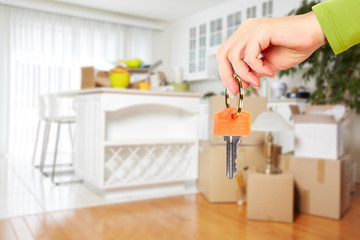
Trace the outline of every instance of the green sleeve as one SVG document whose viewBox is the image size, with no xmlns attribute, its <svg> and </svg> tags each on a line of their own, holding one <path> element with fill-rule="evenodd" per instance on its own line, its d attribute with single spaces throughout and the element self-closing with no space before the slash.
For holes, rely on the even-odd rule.
<svg viewBox="0 0 360 240">
<path fill-rule="evenodd" d="M 316 5 L 312 8 L 322 28 L 329 43 L 335 54 L 340 53 L 357 44 L 360 43 L 360 0 L 328 0 L 328 1 L 320 3 Z"/>
</svg>

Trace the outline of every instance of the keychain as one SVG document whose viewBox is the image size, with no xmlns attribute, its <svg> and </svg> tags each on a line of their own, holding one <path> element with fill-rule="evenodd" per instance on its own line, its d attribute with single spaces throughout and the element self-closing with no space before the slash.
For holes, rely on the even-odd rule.
<svg viewBox="0 0 360 240">
<path fill-rule="evenodd" d="M 239 94 L 238 108 L 232 107 L 231 108 L 230 103 L 229 94 L 227 88 L 225 91 L 225 101 L 226 109 L 223 110 L 214 114 L 215 118 L 214 127 L 214 134 L 218 136 L 224 136 L 224 141 L 226 141 L 226 174 L 229 179 L 231 179 L 235 176 L 236 172 L 236 165 L 235 161 L 237 156 L 237 144 L 240 142 L 241 136 L 246 136 L 250 135 L 251 121 L 251 113 L 247 112 L 243 110 L 244 102 L 242 82 L 238 76 L 234 73 L 234 78 L 237 80 L 239 88 Z"/>
</svg>

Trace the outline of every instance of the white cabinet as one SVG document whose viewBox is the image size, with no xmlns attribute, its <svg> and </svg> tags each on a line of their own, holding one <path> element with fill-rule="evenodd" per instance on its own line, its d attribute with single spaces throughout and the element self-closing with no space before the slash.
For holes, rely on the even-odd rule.
<svg viewBox="0 0 360 240">
<path fill-rule="evenodd" d="M 77 96 L 77 106 L 78 110 L 76 126 L 76 162 L 75 166 L 76 172 L 93 189 L 102 194 L 117 190 L 122 191 L 157 188 L 155 187 L 178 185 L 184 189 L 186 181 L 196 181 L 198 174 L 198 130 L 200 103 L 200 95 L 187 93 L 156 93 L 148 91 L 138 91 L 107 89 L 102 89 Z"/>
<path fill-rule="evenodd" d="M 195 80 L 208 79 L 213 79 L 217 77 L 217 71 L 212 70 L 217 68 L 215 56 L 213 58 L 209 58 L 208 49 L 209 51 L 209 38 L 210 40 L 210 47 L 214 47 L 220 45 L 222 41 L 222 30 L 221 32 L 222 25 L 216 26 L 217 31 L 214 32 L 215 26 L 213 25 L 222 24 L 222 18 L 218 18 L 220 19 L 214 20 L 215 24 L 212 21 L 211 25 L 211 29 L 209 29 L 209 24 L 205 23 L 201 24 L 197 26 L 190 27 L 189 32 L 189 54 L 188 65 L 185 69 L 185 79 L 191 81 Z M 209 32 L 210 31 L 210 39 L 209 36 Z"/>
</svg>

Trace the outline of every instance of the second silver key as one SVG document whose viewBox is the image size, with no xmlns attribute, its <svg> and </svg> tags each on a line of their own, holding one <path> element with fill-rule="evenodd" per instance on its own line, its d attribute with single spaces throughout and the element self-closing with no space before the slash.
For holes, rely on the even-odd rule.
<svg viewBox="0 0 360 240">
<path fill-rule="evenodd" d="M 226 141 L 226 174 L 229 179 L 231 179 L 235 176 L 237 171 L 236 167 L 237 149 L 237 145 L 239 142 L 241 137 L 239 136 L 224 136 L 224 140 Z"/>
</svg>

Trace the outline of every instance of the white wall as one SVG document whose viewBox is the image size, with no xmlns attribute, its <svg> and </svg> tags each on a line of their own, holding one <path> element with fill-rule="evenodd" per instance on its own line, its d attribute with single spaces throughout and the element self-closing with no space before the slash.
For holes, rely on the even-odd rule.
<svg viewBox="0 0 360 240">
<path fill-rule="evenodd" d="M 166 23 L 162 23 L 163 28 L 164 29 L 160 31 L 156 30 L 153 31 L 152 46 L 152 63 L 153 63 L 159 60 L 162 60 L 162 64 L 156 69 L 155 68 L 155 72 L 159 71 L 163 71 L 165 74 L 167 78 L 171 77 L 171 65 L 170 61 L 171 61 L 170 55 L 171 49 L 171 28 L 170 24 Z"/>
<path fill-rule="evenodd" d="M 8 38 L 0 37 L 0 157 L 6 154 L 7 152 L 8 138 L 7 140 L 8 133 L 8 129 L 7 125 L 8 121 L 8 94 L 7 90 L 9 66 L 8 63 L 8 49 L 5 47 L 8 46 Z M 8 18 L 6 15 L 7 13 L 2 9 L 0 9 L 0 31 L 2 34 L 9 35 L 7 26 L 8 22 Z"/>
</svg>

